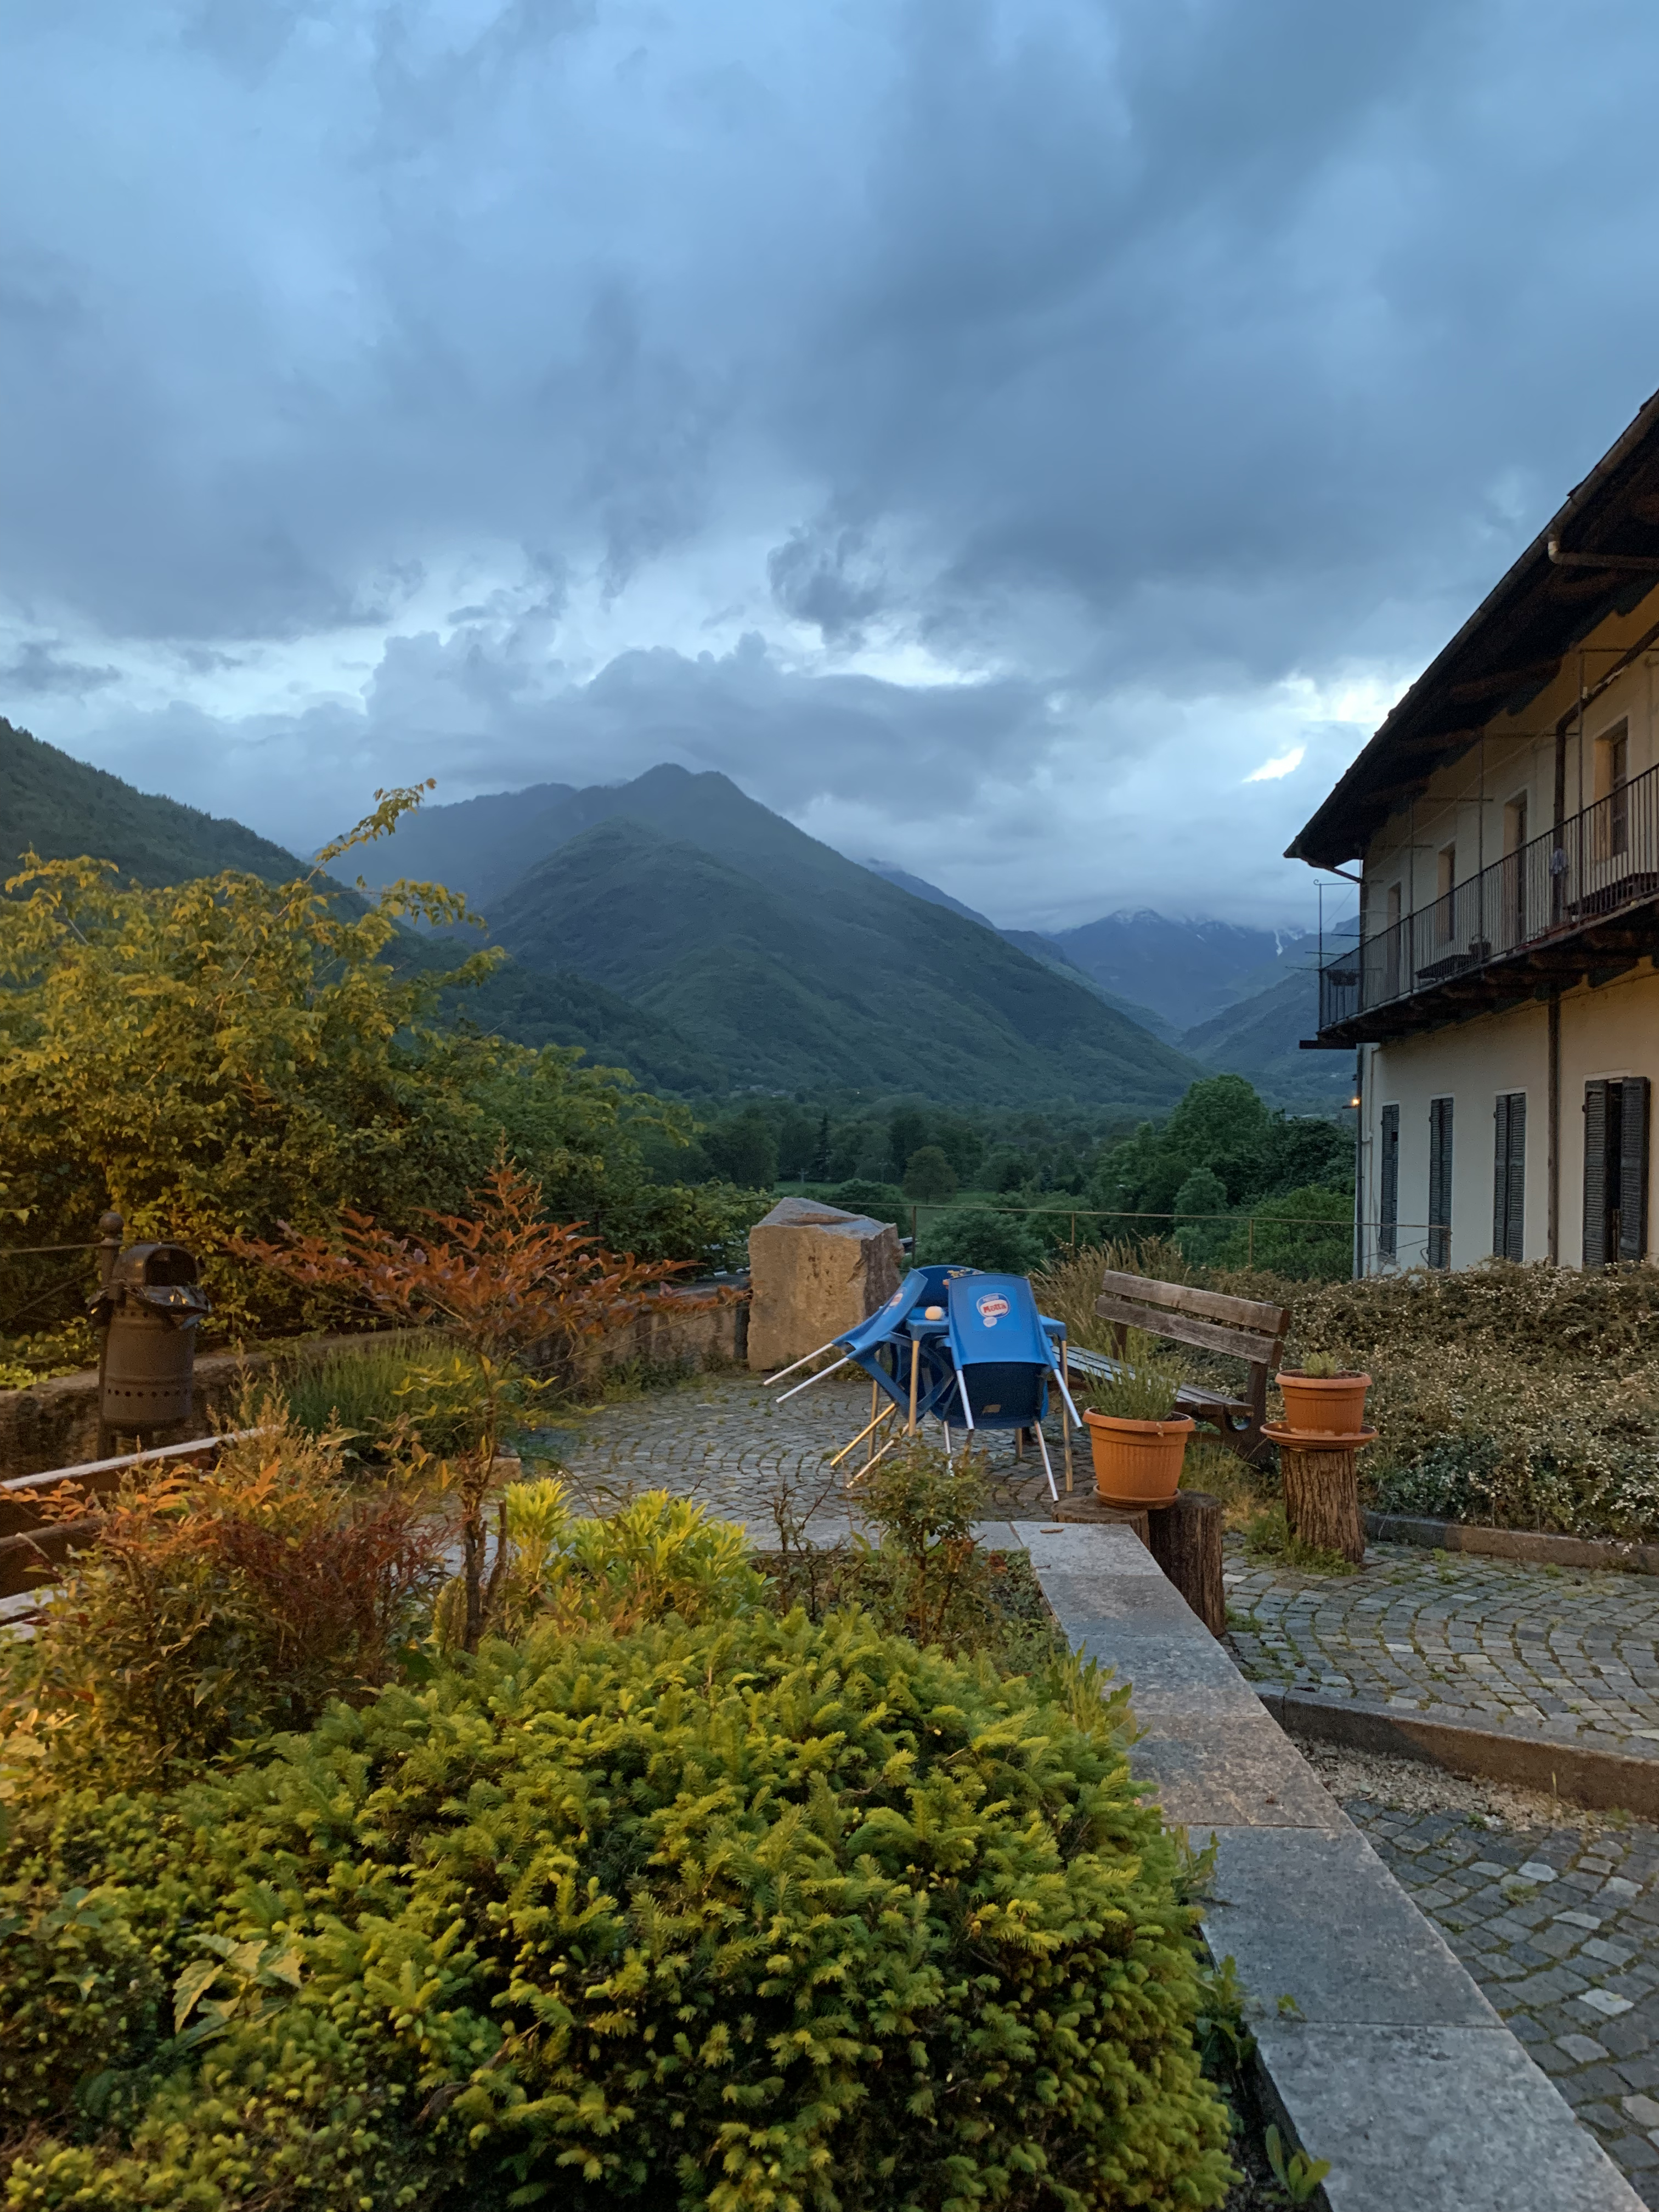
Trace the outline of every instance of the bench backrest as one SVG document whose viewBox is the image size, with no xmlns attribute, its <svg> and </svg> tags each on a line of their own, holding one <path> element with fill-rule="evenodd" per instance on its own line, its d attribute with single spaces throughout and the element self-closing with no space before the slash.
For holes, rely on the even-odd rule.
<svg viewBox="0 0 1659 2212">
<path fill-rule="evenodd" d="M 1198 1348 L 1237 1357 L 1261 1368 L 1279 1362 L 1291 1318 L 1288 1308 L 1109 1270 L 1104 1273 L 1095 1313 L 1117 1324 Z"/>
</svg>

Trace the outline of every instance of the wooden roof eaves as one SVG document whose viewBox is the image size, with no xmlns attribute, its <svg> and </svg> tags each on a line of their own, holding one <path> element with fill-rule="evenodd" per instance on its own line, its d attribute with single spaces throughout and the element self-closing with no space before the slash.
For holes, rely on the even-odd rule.
<svg viewBox="0 0 1659 2212">
<path fill-rule="evenodd" d="M 1506 611 L 1522 612 L 1526 600 L 1553 572 L 1548 549 L 1659 429 L 1659 392 L 1650 397 L 1617 441 L 1592 469 L 1401 698 L 1286 850 L 1285 857 L 1328 867 L 1358 857 L 1377 823 L 1368 819 L 1380 805 L 1385 811 L 1408 787 L 1399 777 L 1408 738 L 1426 754 L 1462 752 L 1474 740 L 1464 717 L 1443 735 L 1430 728 L 1436 711 L 1455 707 L 1454 688 L 1482 682 L 1479 671 L 1464 667 L 1478 641 Z M 1598 604 L 1620 588 L 1615 570 L 1602 579 L 1586 601 Z M 1522 684 L 1535 680 L 1529 672 L 1516 672 Z"/>
</svg>

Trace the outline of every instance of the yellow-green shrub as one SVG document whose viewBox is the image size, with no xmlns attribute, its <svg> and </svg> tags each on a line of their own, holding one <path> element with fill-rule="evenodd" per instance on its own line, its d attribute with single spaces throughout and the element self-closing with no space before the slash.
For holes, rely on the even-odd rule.
<svg viewBox="0 0 1659 2212">
<path fill-rule="evenodd" d="M 881 1635 L 855 1612 L 817 1625 L 757 1611 L 693 1627 L 672 1620 L 630 1634 L 500 1644 L 358 1711 L 339 1706 L 270 1761 L 155 1805 L 148 1825 L 111 1801 L 65 1820 L 38 1797 L 21 1810 L 0 1905 L 0 2008 L 1 2049 L 27 2046 L 51 1975 L 12 1970 L 20 1941 L 49 1966 L 65 1938 L 46 1922 L 77 1884 L 133 1923 L 145 1973 L 119 1944 L 76 1970 L 133 1984 L 120 2019 L 54 2017 L 56 2072 L 14 2112 L 50 2124 L 15 2148 L 5 2200 L 17 2212 L 61 2205 L 316 2208 L 708 2206 L 712 2212 L 969 2212 L 969 2207 L 1198 2208 L 1219 2203 L 1227 2181 L 1224 2112 L 1200 2073 L 1192 2027 L 1200 2003 L 1194 1915 L 1180 1900 L 1177 1846 L 1128 1778 L 1121 1707 L 1074 1665 L 1042 1688 Z M 174 2043 L 167 1993 L 201 1954 L 202 1929 L 241 1942 L 282 1941 L 297 1959 L 298 1989 L 270 1990 L 208 2042 Z M 180 1900 L 159 1929 L 154 1899 Z"/>
</svg>

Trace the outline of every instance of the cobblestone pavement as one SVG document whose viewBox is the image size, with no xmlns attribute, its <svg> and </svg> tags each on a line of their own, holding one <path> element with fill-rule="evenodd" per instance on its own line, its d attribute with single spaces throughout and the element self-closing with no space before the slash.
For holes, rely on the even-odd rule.
<svg viewBox="0 0 1659 2212">
<path fill-rule="evenodd" d="M 1574 1814 L 1571 1826 L 1551 1820 L 1547 1801 L 1535 1800 L 1531 1824 L 1462 1809 L 1414 1810 L 1347 1794 L 1338 1783 L 1335 1794 L 1419 1909 L 1436 1923 L 1504 2020 L 1621 2167 L 1645 2203 L 1659 2209 L 1659 1827 Z"/>
<path fill-rule="evenodd" d="M 1392 1545 L 1372 1547 L 1362 1573 L 1345 1577 L 1306 1575 L 1248 1559 L 1234 1537 L 1226 1560 L 1232 1644 L 1245 1674 L 1256 1680 L 1429 1711 L 1438 1720 L 1525 1732 L 1659 1757 L 1659 1577 L 1557 1569 Z M 869 1419 L 868 1387 L 835 1377 L 781 1405 L 749 1375 L 726 1372 L 596 1410 L 548 1436 L 579 1486 L 597 1505 L 656 1486 L 697 1496 L 720 1515 L 770 1526 L 774 1498 L 787 1486 L 797 1512 L 817 1504 L 820 1520 L 845 1521 L 848 1496 L 826 1460 Z M 1007 1437 L 993 1445 L 994 1505 L 1006 1511 L 1042 1511 L 1047 1494 L 1039 1468 L 1014 1462 Z"/>
<path fill-rule="evenodd" d="M 795 1511 L 816 1508 L 819 1518 L 846 1518 L 849 1504 L 842 1478 L 864 1457 L 861 1446 L 837 1474 L 826 1463 L 870 1419 L 870 1386 L 831 1378 L 781 1405 L 746 1373 L 698 1375 L 678 1388 L 596 1409 L 560 1429 L 541 1431 L 577 1486 L 599 1509 L 636 1492 L 659 1486 L 696 1497 L 720 1516 L 771 1526 L 774 1499 L 787 1486 Z M 1009 1437 L 998 1435 L 990 1449 L 994 1507 L 1039 1510 L 1048 1493 L 1041 1467 L 1030 1457 L 1017 1464 Z M 1057 1481 L 1064 1480 L 1056 1444 L 1051 1438 Z"/>
<path fill-rule="evenodd" d="M 1304 1575 L 1249 1561 L 1231 1538 L 1225 1567 L 1231 1641 L 1247 1676 L 1337 1698 L 1356 1698 L 1429 1712 L 1437 1720 L 1659 1756 L 1659 1577 L 1567 1570 L 1396 1546 L 1373 1547 L 1362 1572 L 1348 1577 Z"/>
</svg>

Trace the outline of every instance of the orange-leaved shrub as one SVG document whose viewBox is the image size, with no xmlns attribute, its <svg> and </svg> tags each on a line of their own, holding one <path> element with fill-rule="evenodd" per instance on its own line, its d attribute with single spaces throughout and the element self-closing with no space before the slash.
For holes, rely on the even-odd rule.
<svg viewBox="0 0 1659 2212">
<path fill-rule="evenodd" d="M 545 1219 L 542 1186 L 501 1153 L 467 1217 L 434 1215 L 434 1234 L 421 1240 L 398 1236 L 348 1208 L 337 1240 L 285 1230 L 283 1244 L 239 1239 L 233 1246 L 240 1256 L 262 1261 L 305 1285 L 344 1291 L 368 1316 L 451 1329 L 477 1362 L 479 1443 L 454 1464 L 463 1522 L 464 1648 L 475 1650 L 485 1619 L 486 1505 L 503 1417 L 524 1399 L 526 1369 L 550 1366 L 565 1376 L 578 1344 L 627 1323 L 684 1268 L 684 1262 L 645 1261 L 609 1251 L 580 1224 Z M 505 1525 L 498 1533 L 498 1559 L 505 1554 Z"/>
<path fill-rule="evenodd" d="M 337 1438 L 310 1436 L 295 1425 L 278 1398 L 244 1402 L 243 1425 L 255 1431 L 226 1445 L 206 1474 L 164 1471 L 128 1482 L 104 1512 L 99 1541 L 73 1554 L 50 1605 L 49 1632 L 0 1647 L 0 1689 L 14 1716 L 23 1708 L 60 1723 L 61 1749 L 82 1744 L 125 1772 L 161 1773 L 210 1760 L 248 1740 L 310 1724 L 331 1697 L 359 1697 L 392 1679 L 399 1653 L 423 1629 L 428 1601 L 441 1574 L 444 1524 L 408 1470 L 373 1484 L 351 1481 Z M 61 1518 L 85 1511 L 87 1500 L 66 1484 L 46 1504 Z"/>
</svg>

